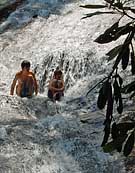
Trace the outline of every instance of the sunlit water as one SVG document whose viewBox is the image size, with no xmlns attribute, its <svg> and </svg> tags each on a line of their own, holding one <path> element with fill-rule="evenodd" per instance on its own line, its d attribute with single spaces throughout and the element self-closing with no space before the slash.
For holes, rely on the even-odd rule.
<svg viewBox="0 0 135 173">
<path fill-rule="evenodd" d="M 0 35 L 0 65 L 1 69 L 0 78 L 0 104 L 1 110 L 0 114 L 1 118 L 0 127 L 0 148 L 1 152 L 0 157 L 0 172 L 8 173 L 87 173 L 125 173 L 124 164 L 120 155 L 116 153 L 112 156 L 103 152 L 100 146 L 102 141 L 103 131 L 104 112 L 98 110 L 96 103 L 98 88 L 91 92 L 88 97 L 85 97 L 87 91 L 110 71 L 111 63 L 107 63 L 105 53 L 108 49 L 114 46 L 114 42 L 108 45 L 98 45 L 92 41 L 111 24 L 117 20 L 118 16 L 109 15 L 106 19 L 104 15 L 99 17 L 94 17 L 90 19 L 81 20 L 81 17 L 90 11 L 79 7 L 84 1 L 76 1 L 74 3 L 67 1 L 39 1 L 29 0 L 26 4 L 21 7 L 11 14 L 8 18 L 1 26 L 2 33 L 6 27 L 10 25 L 10 29 Z M 39 86 L 39 95 L 31 99 L 21 99 L 15 96 L 9 96 L 10 85 L 15 74 L 20 68 L 20 62 L 25 59 L 31 60 L 32 66 L 32 70 L 35 71 Z M 59 65 L 64 74 L 65 88 L 65 96 L 60 103 L 52 103 L 47 98 L 47 87 L 54 70 Z M 88 124 L 81 123 L 80 118 L 89 117 Z M 33 18 L 36 14 L 38 18 Z M 94 1 L 85 1 L 86 2 L 96 2 Z"/>
</svg>

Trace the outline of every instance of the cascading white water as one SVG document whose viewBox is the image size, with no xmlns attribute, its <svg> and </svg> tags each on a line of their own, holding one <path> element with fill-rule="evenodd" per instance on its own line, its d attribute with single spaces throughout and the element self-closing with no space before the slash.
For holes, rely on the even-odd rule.
<svg viewBox="0 0 135 173">
<path fill-rule="evenodd" d="M 103 113 L 97 109 L 96 104 L 97 93 L 91 92 L 88 98 L 84 97 L 88 90 L 102 78 L 110 69 L 111 64 L 107 63 L 105 53 L 109 48 L 113 47 L 114 43 L 107 45 L 98 45 L 92 41 L 111 24 L 115 22 L 118 17 L 110 15 L 106 18 L 102 16 L 81 20 L 82 15 L 91 11 L 79 7 L 80 4 L 86 2 L 86 3 L 101 2 L 100 0 L 74 1 L 53 1 L 28 0 L 26 4 L 10 15 L 7 21 L 13 22 L 14 27 L 0 35 L 0 65 L 1 69 L 0 78 L 0 133 L 0 148 L 1 152 L 0 157 L 0 172 L 23 173 L 101 173 L 124 173 L 125 171 L 121 157 L 115 153 L 115 157 L 105 154 L 100 146 L 103 134 L 103 125 L 104 117 Z M 20 62 L 25 59 L 31 60 L 32 70 L 36 72 L 36 77 L 38 80 L 40 92 L 38 96 L 31 99 L 22 99 L 15 96 L 9 96 L 10 85 L 16 71 L 20 70 Z M 65 98 L 59 103 L 51 103 L 47 98 L 47 87 L 53 71 L 59 65 L 64 74 L 65 86 Z M 79 121 L 81 116 L 90 116 L 89 124 L 83 124 Z M 32 21 L 28 25 L 18 28 L 23 24 Z M 18 23 L 15 24 L 14 20 L 17 16 L 18 13 Z M 32 19 L 32 15 L 38 15 L 37 18 Z M 50 14 L 45 18 L 44 13 Z"/>
<path fill-rule="evenodd" d="M 58 14 L 60 13 L 60 9 L 63 8 L 64 4 L 66 3 L 70 3 L 70 1 L 60 0 L 28 0 L 23 2 L 25 3 L 21 5 L 19 9 L 18 7 L 17 10 L 13 12 L 9 15 L 8 19 L 0 25 L 0 33 L 5 32 L 3 31 L 11 27 L 12 28 L 18 28 L 25 25 L 30 22 L 32 21 L 33 17 L 41 16 L 42 17 L 47 18 L 51 15 L 49 14 Z M 16 2 L 12 0 L 9 2 L 9 3 Z M 7 4 L 8 4 L 8 1 L 7 0 Z"/>
</svg>

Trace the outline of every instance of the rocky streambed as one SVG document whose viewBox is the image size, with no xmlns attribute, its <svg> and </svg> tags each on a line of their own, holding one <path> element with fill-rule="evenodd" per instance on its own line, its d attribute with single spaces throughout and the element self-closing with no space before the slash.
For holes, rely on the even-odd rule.
<svg viewBox="0 0 135 173">
<path fill-rule="evenodd" d="M 86 92 L 110 71 L 111 63 L 108 63 L 104 53 L 110 48 L 114 46 L 114 42 L 109 45 L 97 45 L 93 41 L 104 29 L 117 20 L 118 16 L 110 15 L 106 19 L 104 15 L 81 21 L 82 16 L 89 11 L 78 7 L 82 3 L 87 3 L 90 1 L 49 1 L 54 5 L 52 6 L 46 1 L 28 1 L 29 3 L 19 9 L 12 14 L 0 26 L 2 33 L 0 36 L 0 65 L 1 69 L 0 78 L 0 149 L 0 172 L 9 173 L 72 173 L 122 173 L 134 171 L 134 168 L 130 166 L 125 167 L 125 163 L 130 164 L 121 154 L 115 152 L 111 155 L 102 151 L 101 145 L 103 134 L 103 124 L 105 115 L 104 111 L 99 111 L 96 105 L 97 96 L 99 87 L 94 90 L 86 97 Z M 25 59 L 31 61 L 31 69 L 35 72 L 39 85 L 39 95 L 31 99 L 23 98 L 24 99 L 9 95 L 10 86 L 15 74 L 20 68 L 20 62 Z M 54 70 L 59 65 L 62 69 L 64 74 L 65 86 L 65 96 L 61 102 L 53 103 L 47 98 L 47 86 Z M 14 27 L 6 30 L 2 30 L 2 26 L 6 26 L 6 22 L 12 23 Z M 39 13 L 37 17 L 31 20 L 27 23 L 25 19 L 31 19 L 32 14 L 36 14 Z M 128 102 L 124 104 L 129 108 L 133 106 L 133 102 Z M 16 13 L 23 18 L 17 18 L 18 23 L 11 19 L 16 19 Z M 49 11 L 49 15 L 47 18 L 42 15 Z M 129 112 L 125 113 L 125 117 L 133 110 L 129 109 Z M 31 15 L 27 15 L 28 10 Z M 24 22 L 26 25 L 20 25 Z M 31 10 L 36 7 L 36 10 Z M 116 118 L 119 118 L 116 113 Z"/>
</svg>

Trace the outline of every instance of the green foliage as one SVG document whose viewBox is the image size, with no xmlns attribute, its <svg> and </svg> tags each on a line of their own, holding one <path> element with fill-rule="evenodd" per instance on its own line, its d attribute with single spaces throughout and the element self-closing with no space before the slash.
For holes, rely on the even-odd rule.
<svg viewBox="0 0 135 173">
<path fill-rule="evenodd" d="M 85 14 L 87 15 L 82 18 L 83 19 L 94 16 L 95 15 L 108 14 L 114 14 L 114 12 L 112 11 L 105 12 L 99 11 L 97 11 L 93 13 Z"/>
<path fill-rule="evenodd" d="M 123 44 L 118 45 L 105 54 L 108 56 L 108 61 L 114 60 L 114 64 L 111 73 L 106 78 L 101 81 L 102 85 L 101 89 L 99 90 L 99 94 L 97 102 L 98 109 L 102 109 L 106 107 L 106 118 L 104 122 L 104 135 L 103 140 L 101 145 L 105 152 L 110 151 L 116 150 L 120 153 L 122 151 L 125 156 L 128 156 L 131 152 L 133 148 L 134 144 L 134 140 L 135 122 L 130 122 L 120 123 L 116 124 L 116 122 L 112 123 L 112 120 L 114 120 L 113 116 L 114 102 L 116 103 L 117 107 L 117 112 L 122 115 L 123 110 L 123 106 L 122 93 L 128 94 L 131 93 L 131 99 L 135 94 L 135 81 L 134 81 L 127 85 L 123 87 L 123 80 L 119 74 L 118 75 L 118 70 L 121 65 L 123 70 L 127 69 L 128 65 L 131 64 L 131 72 L 133 76 L 135 73 L 135 58 L 134 47 L 133 43 L 135 32 L 135 26 L 134 24 L 135 20 L 134 16 L 135 10 L 130 4 L 131 0 L 128 1 L 124 0 L 105 0 L 105 5 L 100 4 L 94 5 L 84 5 L 79 7 L 94 9 L 100 9 L 108 7 L 109 11 L 99 11 L 88 14 L 82 18 L 86 18 L 107 13 L 108 14 L 118 13 L 122 15 L 121 16 L 118 21 L 108 28 L 100 35 L 94 41 L 100 44 L 106 44 L 115 41 L 123 35 L 126 35 L 126 39 L 124 40 Z M 120 22 L 124 15 L 129 18 L 128 23 L 120 27 Z M 111 138 L 112 139 L 109 143 L 108 140 Z"/>
<path fill-rule="evenodd" d="M 132 51 L 131 54 L 131 70 L 133 76 L 135 73 L 135 58 L 134 51 Z"/>
<path fill-rule="evenodd" d="M 128 138 L 124 147 L 124 151 L 123 151 L 125 156 L 128 156 L 131 152 L 134 146 L 134 140 L 135 136 L 134 135 L 134 131 L 132 131 L 132 132 Z"/>
<path fill-rule="evenodd" d="M 122 88 L 122 92 L 126 94 L 130 93 L 135 90 L 135 81 L 132 82 L 128 84 Z"/>
<path fill-rule="evenodd" d="M 113 59 L 117 56 L 120 51 L 122 47 L 122 45 L 119 45 L 117 46 L 112 49 L 107 53 L 106 54 L 108 57 L 108 61 L 112 60 Z"/>
<path fill-rule="evenodd" d="M 134 135 L 135 127 L 135 123 L 131 122 L 119 123 L 117 125 L 115 121 L 111 126 L 110 124 L 110 132 L 108 136 L 108 140 L 109 138 L 110 136 L 112 139 L 111 141 L 107 142 L 109 140 L 104 141 L 106 134 L 104 135 L 103 144 L 102 142 L 103 150 L 106 152 L 111 152 L 115 150 L 119 152 L 123 152 L 124 155 L 127 156 L 130 154 L 134 146 Z"/>
<path fill-rule="evenodd" d="M 98 99 L 97 104 L 100 109 L 103 109 L 105 106 L 108 98 L 109 90 L 109 80 L 108 80 L 104 82 L 99 92 L 99 96 Z"/>
<path fill-rule="evenodd" d="M 109 142 L 105 145 L 103 147 L 103 151 L 107 153 L 110 153 L 114 151 L 115 149 L 113 141 Z"/>
<path fill-rule="evenodd" d="M 104 8 L 108 6 L 104 5 L 92 5 L 88 4 L 90 5 L 80 5 L 80 7 L 87 8 L 95 9 L 100 8 Z"/>
</svg>

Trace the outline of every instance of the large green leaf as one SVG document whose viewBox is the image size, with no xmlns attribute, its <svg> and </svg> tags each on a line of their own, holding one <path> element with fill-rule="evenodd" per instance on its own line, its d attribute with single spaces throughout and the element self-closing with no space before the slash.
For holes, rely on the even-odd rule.
<svg viewBox="0 0 135 173">
<path fill-rule="evenodd" d="M 116 122 L 115 121 L 112 125 L 111 131 L 111 135 L 113 140 L 117 138 L 119 134 L 119 130 L 118 130 Z"/>
<path fill-rule="evenodd" d="M 131 130 L 135 127 L 135 123 L 131 122 L 121 122 L 123 123 L 119 123 L 115 126 L 117 126 L 118 131 L 120 131 L 120 134 L 125 134 L 130 130 Z"/>
<path fill-rule="evenodd" d="M 122 69 L 125 70 L 127 68 L 129 60 L 129 56 L 130 50 L 128 45 L 127 47 L 125 47 L 123 56 L 122 57 L 122 62 L 121 60 L 122 64 Z"/>
<path fill-rule="evenodd" d="M 113 112 L 113 105 L 114 101 L 112 92 L 112 88 L 111 83 L 109 83 L 108 92 L 108 98 L 107 102 L 108 100 L 107 106 L 106 117 L 107 119 L 111 119 Z"/>
<path fill-rule="evenodd" d="M 123 110 L 123 104 L 122 99 L 120 94 L 119 103 L 119 105 L 117 107 L 117 112 L 120 114 L 122 114 Z"/>
<path fill-rule="evenodd" d="M 122 47 L 122 45 L 119 45 L 117 46 L 109 51 L 109 52 L 105 54 L 108 56 L 109 56 L 108 58 L 108 62 L 109 61 L 116 57 L 117 55 L 120 51 Z"/>
<path fill-rule="evenodd" d="M 134 146 L 134 139 L 135 141 L 134 137 L 135 139 L 134 131 L 133 131 L 128 138 L 124 147 L 124 148 L 123 152 L 126 157 L 130 154 Z"/>
<path fill-rule="evenodd" d="M 99 109 L 103 109 L 105 107 L 108 96 L 109 85 L 109 81 L 108 80 L 104 82 L 99 92 L 98 101 L 97 100 L 97 105 Z"/>
<path fill-rule="evenodd" d="M 126 26 L 118 27 L 118 23 L 119 23 L 118 21 L 115 23 L 102 34 L 97 38 L 96 38 L 95 42 L 97 42 L 101 44 L 108 43 L 112 41 L 117 40 L 119 37 L 128 33 L 133 33 L 130 31 L 132 31 L 135 29 L 131 26 L 129 25 L 132 23 L 128 23 Z M 133 34 L 130 34 L 130 39 L 129 39 L 130 41 L 132 36 L 133 38 Z"/>
<path fill-rule="evenodd" d="M 115 23 L 110 27 L 102 34 L 97 38 L 96 38 L 95 42 L 97 42 L 101 44 L 107 43 L 113 41 L 114 40 L 114 36 L 118 29 L 118 26 L 119 22 L 118 21 Z"/>
<path fill-rule="evenodd" d="M 119 21 L 116 22 L 112 25 L 110 25 L 112 26 L 108 28 L 104 33 L 105 34 L 110 34 L 108 35 L 112 34 L 116 33 L 116 32 L 118 29 Z"/>
<path fill-rule="evenodd" d="M 118 83 L 117 79 L 116 78 L 113 84 L 114 92 L 114 97 L 117 104 L 118 101 L 121 93 L 119 84 Z"/>
<path fill-rule="evenodd" d="M 83 19 L 94 16 L 94 15 L 107 14 L 117 14 L 113 11 L 109 11 L 107 12 L 95 11 L 97 12 L 86 14 L 84 15 L 87 15 L 81 18 L 82 19 Z"/>
<path fill-rule="evenodd" d="M 127 47 L 129 47 L 129 43 L 130 44 L 132 39 L 134 35 L 134 31 L 133 31 L 131 32 L 130 32 L 124 42 L 124 44 L 123 44 L 121 49 L 118 55 L 114 64 L 113 69 L 116 69 L 121 60 L 125 55 L 125 53 L 129 52 L 127 51 Z"/>
<path fill-rule="evenodd" d="M 127 25 L 119 27 L 117 30 L 117 31 L 114 36 L 114 40 L 116 40 L 121 36 L 126 34 L 133 30 L 133 27 L 129 25 L 131 24 L 129 22 Z"/>
<path fill-rule="evenodd" d="M 121 152 L 122 148 L 122 146 L 127 137 L 127 134 L 126 134 L 122 136 L 119 136 L 113 140 L 105 144 L 103 147 L 104 152 L 111 152 L 115 150 L 118 150 L 116 151 Z"/>
<path fill-rule="evenodd" d="M 97 5 L 99 4 L 95 5 L 90 4 L 88 5 L 80 5 L 80 7 L 93 9 L 104 8 L 108 6 L 104 5 Z"/>
<path fill-rule="evenodd" d="M 126 94 L 128 93 L 132 93 L 130 92 L 135 91 L 135 81 L 132 82 L 128 84 L 122 88 L 122 92 Z"/>
<path fill-rule="evenodd" d="M 99 36 L 99 37 L 94 40 L 96 42 L 102 44 L 108 43 L 112 41 L 113 41 L 113 37 L 111 35 L 107 34 L 103 34 Z"/>
<path fill-rule="evenodd" d="M 110 126 L 111 122 L 108 118 L 108 120 L 106 120 L 106 122 L 104 130 L 105 133 L 104 136 L 101 146 L 101 147 L 105 146 L 105 145 L 107 142 L 109 138 L 110 134 Z"/>
<path fill-rule="evenodd" d="M 133 76 L 135 73 L 135 60 L 134 49 L 131 53 L 131 70 Z"/>
<path fill-rule="evenodd" d="M 114 146 L 118 152 L 121 152 L 122 148 L 122 146 L 128 135 L 127 134 L 123 134 L 125 135 L 119 136 L 114 140 L 113 139 L 114 145 Z"/>
</svg>

